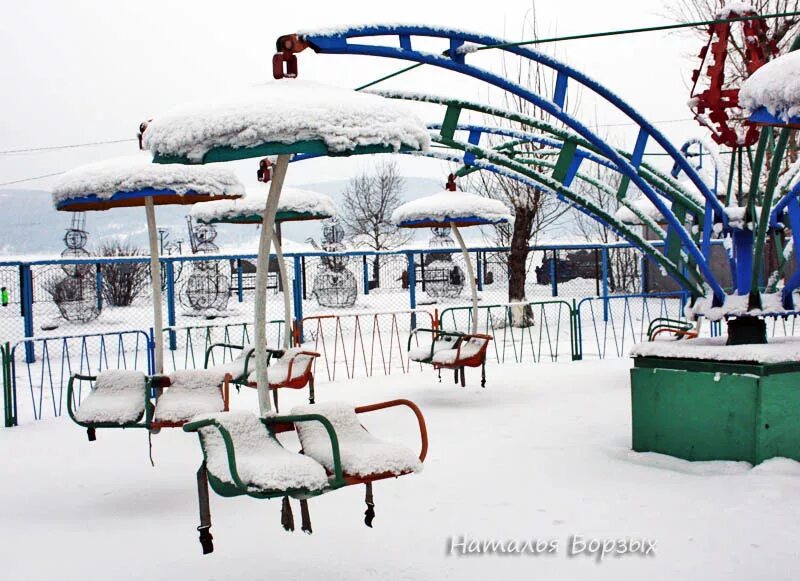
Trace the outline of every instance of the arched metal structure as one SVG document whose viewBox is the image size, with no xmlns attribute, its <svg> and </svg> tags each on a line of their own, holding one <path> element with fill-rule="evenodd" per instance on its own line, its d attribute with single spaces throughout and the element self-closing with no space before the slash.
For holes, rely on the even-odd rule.
<svg viewBox="0 0 800 581">
<path fill-rule="evenodd" d="M 712 272 L 708 261 L 701 249 L 702 241 L 711 239 L 714 221 L 727 226 L 728 218 L 723 207 L 691 165 L 669 141 L 666 137 L 617 95 L 582 73 L 548 56 L 527 48 L 512 45 L 494 37 L 454 30 L 421 26 L 366 26 L 332 31 L 308 32 L 282 37 L 278 42 L 279 50 L 298 52 L 309 47 L 318 53 L 378 56 L 405 60 L 440 67 L 481 80 L 524 99 L 563 124 L 613 164 L 623 176 L 620 192 L 622 198 L 630 183 L 635 184 L 657 209 L 667 224 L 667 237 L 678 242 L 666 245 L 667 254 L 676 246 L 686 254 L 689 264 L 679 267 L 695 265 L 703 283 L 708 286 L 717 305 L 724 299 L 724 291 Z M 700 245 L 678 217 L 666 204 L 663 198 L 638 174 L 647 143 L 658 145 L 688 177 L 704 201 L 704 212 L 712 214 L 712 220 L 703 220 Z M 579 85 L 615 108 L 639 127 L 636 143 L 627 159 L 586 125 L 564 110 L 569 82 Z M 466 58 L 477 47 L 492 47 L 534 62 L 557 73 L 553 96 L 544 96 L 487 70 L 467 64 Z M 562 157 L 556 164 L 566 170 L 561 176 L 554 171 L 552 178 L 567 177 L 582 160 L 575 157 L 576 145 L 571 142 L 569 147 L 562 147 Z M 445 39 L 450 47 L 442 54 L 413 49 L 417 39 Z M 460 107 L 449 108 L 442 125 L 442 141 L 447 146 L 449 129 L 457 126 Z M 549 185 L 551 190 L 562 193 L 563 183 L 553 178 Z M 481 153 L 473 143 L 461 142 L 467 153 Z M 651 246 L 636 242 L 637 246 L 650 253 L 654 250 Z M 397 46 L 387 46 L 387 37 L 396 38 Z M 693 295 L 705 294 L 692 283 Z M 490 162 L 498 161 L 491 154 L 485 157 Z M 576 205 L 585 205 L 583 201 L 576 201 Z M 676 272 L 668 268 L 674 277 Z"/>
<path fill-rule="evenodd" d="M 571 162 L 565 169 L 563 149 L 575 158 L 599 164 L 618 172 L 617 166 L 601 155 L 586 140 L 538 119 L 515 112 L 461 100 L 454 100 L 416 93 L 380 92 L 382 96 L 443 105 L 449 110 L 453 107 L 477 112 L 497 118 L 499 122 L 510 121 L 537 128 L 542 133 L 533 133 L 494 126 L 451 124 L 444 136 L 441 124 L 431 124 L 432 140 L 451 149 L 450 154 L 440 149 L 414 155 L 446 160 L 465 165 L 459 172 L 461 176 L 482 169 L 501 174 L 558 198 L 569 205 L 612 229 L 619 235 L 638 247 L 672 275 L 681 286 L 696 296 L 704 295 L 703 280 L 674 238 L 670 238 L 654 220 L 631 205 L 624 196 L 619 201 L 628 207 L 665 242 L 668 252 L 662 252 L 640 234 L 594 201 L 586 198 L 570 186 L 578 179 L 608 193 L 618 194 L 605 185 L 580 172 L 580 162 Z M 642 162 L 639 170 L 640 176 L 673 206 L 683 208 L 683 214 L 694 216 L 695 223 L 703 223 L 705 214 L 703 207 L 666 174 Z M 538 160 L 525 160 L 513 154 L 512 146 L 525 142 L 539 143 L 551 147 L 557 159 L 555 163 Z M 509 141 L 491 148 L 479 146 L 482 134 L 509 137 Z M 467 133 L 467 141 L 454 138 L 457 132 Z M 291 161 L 298 161 L 316 156 L 300 154 Z M 629 159 L 633 154 L 617 149 L 618 155 Z M 553 176 L 543 173 L 540 168 L 551 168 Z"/>
</svg>

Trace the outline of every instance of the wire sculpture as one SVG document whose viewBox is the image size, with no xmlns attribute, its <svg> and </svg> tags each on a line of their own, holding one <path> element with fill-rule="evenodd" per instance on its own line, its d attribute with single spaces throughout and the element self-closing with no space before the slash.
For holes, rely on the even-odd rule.
<svg viewBox="0 0 800 581">
<path fill-rule="evenodd" d="M 454 263 L 452 253 L 432 253 L 425 257 L 422 280 L 424 290 L 431 298 L 454 298 L 460 295 L 465 285 L 465 277 L 462 268 Z M 431 229 L 433 235 L 429 242 L 430 248 L 435 249 L 451 248 L 456 245 L 451 236 L 451 229 L 447 227 L 435 227 Z"/>
<path fill-rule="evenodd" d="M 84 323 L 89 322 L 97 318 L 101 311 L 101 304 L 98 298 L 98 292 L 96 280 L 92 273 L 92 264 L 73 263 L 60 265 L 65 276 L 53 283 L 49 290 L 62 318 L 68 321 Z M 76 212 L 72 216 L 70 225 L 63 239 L 66 247 L 61 254 L 62 258 L 69 259 L 78 259 L 88 257 L 90 253 L 84 248 L 88 242 L 88 233 L 85 229 L 85 214 Z"/>
<path fill-rule="evenodd" d="M 354 305 L 357 297 L 357 282 L 355 276 L 348 267 L 351 257 L 340 255 L 321 257 L 321 266 L 312 282 L 312 294 L 320 306 L 331 308 L 346 308 Z M 308 241 L 317 249 L 321 249 L 328 253 L 339 253 L 345 251 L 346 247 L 343 243 L 345 233 L 344 229 L 336 218 L 331 218 L 323 222 L 323 240 L 321 248 L 312 238 Z"/>
<path fill-rule="evenodd" d="M 230 294 L 230 273 L 225 271 L 226 265 L 225 261 L 214 260 L 192 262 L 190 273 L 180 295 L 180 300 L 182 305 L 198 314 L 206 316 L 215 316 L 226 310 Z M 216 254 L 219 249 L 214 241 L 218 234 L 214 226 L 209 224 L 193 224 L 190 216 L 187 216 L 190 244 L 193 254 Z"/>
</svg>

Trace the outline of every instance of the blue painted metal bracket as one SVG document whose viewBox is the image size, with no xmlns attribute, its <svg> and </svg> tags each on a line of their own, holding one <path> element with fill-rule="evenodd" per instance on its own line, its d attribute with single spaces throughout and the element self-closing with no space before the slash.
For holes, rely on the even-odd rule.
<svg viewBox="0 0 800 581">
<path fill-rule="evenodd" d="M 709 264 L 689 233 L 670 211 L 651 187 L 638 174 L 635 167 L 616 152 L 617 151 L 582 123 L 566 113 L 555 103 L 517 84 L 485 70 L 466 64 L 463 58 L 455 59 L 436 54 L 385 46 L 349 42 L 352 38 L 402 35 L 441 38 L 460 41 L 484 45 L 503 45 L 499 49 L 533 61 L 548 67 L 579 83 L 612 104 L 638 125 L 640 129 L 661 146 L 688 176 L 726 224 L 727 218 L 719 202 L 694 169 L 665 136 L 619 97 L 592 79 L 552 58 L 524 47 L 505 45 L 502 39 L 450 29 L 400 25 L 352 27 L 346 30 L 315 33 L 310 32 L 300 35 L 318 53 L 364 55 L 400 59 L 437 66 L 473 77 L 509 92 L 532 103 L 578 133 L 618 166 L 620 172 L 627 176 L 653 204 L 675 230 L 686 252 L 697 265 L 718 301 L 723 299 L 725 293 L 713 274 Z"/>
<path fill-rule="evenodd" d="M 770 214 L 769 224 L 773 228 L 778 228 L 782 227 L 782 215 L 785 210 L 792 200 L 797 198 L 800 193 L 800 180 L 796 185 L 779 200 L 773 208 Z"/>
<path fill-rule="evenodd" d="M 794 273 L 786 283 L 782 291 L 782 302 L 785 308 L 790 309 L 794 308 L 792 293 L 800 284 L 800 258 L 798 254 L 800 251 L 800 201 L 798 201 L 797 192 L 800 187 L 798 184 L 792 191 L 792 195 L 784 198 L 788 200 L 785 205 L 788 210 L 790 224 L 792 232 L 794 250 L 793 254 L 798 267 Z"/>
<path fill-rule="evenodd" d="M 752 272 L 752 266 L 753 258 L 752 253 L 754 240 L 752 231 L 747 229 L 737 229 L 732 231 L 733 242 L 736 265 L 735 281 L 736 291 L 737 295 L 747 295 L 750 291 Z"/>
</svg>

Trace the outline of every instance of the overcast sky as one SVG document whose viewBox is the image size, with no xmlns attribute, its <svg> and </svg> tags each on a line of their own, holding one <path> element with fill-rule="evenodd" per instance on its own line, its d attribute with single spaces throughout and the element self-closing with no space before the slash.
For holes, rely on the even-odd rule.
<svg viewBox="0 0 800 581">
<path fill-rule="evenodd" d="M 242 0 L 175 2 L 163 0 L 49 2 L 30 0 L 4 3 L 0 29 L 0 151 L 135 137 L 139 122 L 172 105 L 220 90 L 255 84 L 270 79 L 275 37 L 302 29 L 377 22 L 423 23 L 478 31 L 515 40 L 531 37 L 523 28 L 532 5 L 531 1 L 445 2 L 406 0 L 399 2 L 298 1 Z M 652 121 L 688 119 L 686 82 L 696 61 L 686 57 L 699 51 L 698 40 L 686 33 L 652 33 L 560 43 L 555 49 L 557 56 L 619 93 Z M 662 0 L 598 2 L 593 0 L 543 0 L 536 2 L 536 19 L 541 37 L 668 23 Z M 126 143 L 33 154 L 0 154 L 0 183 L 61 171 L 76 165 L 136 151 L 135 140 Z M 370 57 L 318 55 L 308 51 L 299 55 L 302 78 L 353 88 L 408 63 Z M 423 67 L 380 86 L 485 100 L 492 97 L 482 85 L 448 72 Z M 344 178 L 370 162 L 363 159 L 307 161 L 291 171 L 286 183 L 301 184 Z M 620 145 L 630 148 L 635 135 L 630 127 L 614 125 L 626 121 L 614 112 L 596 108 L 592 100 L 581 97 L 581 116 L 586 122 L 613 126 L 602 129 Z M 437 161 L 403 159 L 401 167 L 406 175 L 442 178 L 448 169 Z M 676 144 L 700 131 L 693 121 L 658 124 Z M 483 51 L 475 62 L 490 67 L 500 66 L 497 51 Z M 236 165 L 246 182 L 254 181 L 254 160 Z M 44 179 L 6 187 L 46 189 L 51 181 Z"/>
</svg>

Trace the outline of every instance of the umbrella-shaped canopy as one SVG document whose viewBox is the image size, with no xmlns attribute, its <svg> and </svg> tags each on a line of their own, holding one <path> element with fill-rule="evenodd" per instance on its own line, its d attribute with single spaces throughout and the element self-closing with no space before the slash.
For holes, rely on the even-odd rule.
<svg viewBox="0 0 800 581">
<path fill-rule="evenodd" d="M 266 310 L 267 260 L 277 207 L 290 155 L 298 153 L 338 156 L 372 153 L 426 150 L 431 142 L 426 126 L 418 117 L 391 100 L 378 96 L 291 79 L 284 79 L 236 93 L 226 98 L 189 104 L 174 109 L 141 126 L 142 146 L 154 153 L 155 162 L 195 164 L 279 155 L 271 176 L 270 190 L 262 215 L 262 230 L 259 242 L 255 297 L 255 353 L 263 353 L 266 348 Z M 266 362 L 260 355 L 255 359 L 261 413 L 270 411 Z"/>
<path fill-rule="evenodd" d="M 511 221 L 511 217 L 505 205 L 500 201 L 458 190 L 444 190 L 444 191 L 417 199 L 406 203 L 398 207 L 392 214 L 392 220 L 398 227 L 413 228 L 425 228 L 441 226 L 449 227 L 453 224 L 460 227 L 498 224 Z"/>
<path fill-rule="evenodd" d="M 232 199 L 244 196 L 244 187 L 232 171 L 219 167 L 190 167 L 178 165 L 167 166 L 151 163 L 150 155 L 134 155 L 84 165 L 63 173 L 53 188 L 52 193 L 54 206 L 61 211 L 81 211 L 104 210 L 117 207 L 145 206 L 148 198 L 152 199 L 154 205 L 177 204 L 192 204 L 203 201 Z"/>
<path fill-rule="evenodd" d="M 267 199 L 267 191 L 262 188 L 248 188 L 244 197 L 238 199 L 213 202 L 192 207 L 191 216 L 199 222 L 208 224 L 225 223 L 248 224 L 262 224 L 263 212 Z M 306 190 L 286 187 L 282 192 L 274 222 L 300 221 L 328 219 L 336 213 L 334 203 L 330 196 Z"/>
<path fill-rule="evenodd" d="M 235 200 L 223 200 L 195 206 L 191 213 L 194 219 L 201 223 L 212 224 L 222 223 L 245 224 L 262 224 L 263 210 L 266 205 L 267 193 L 263 188 L 248 189 L 245 197 Z M 295 188 L 284 188 L 280 199 L 275 218 L 275 222 L 322 220 L 329 218 L 335 214 L 335 207 L 332 199 L 327 195 Z M 284 348 L 289 348 L 291 324 L 291 299 L 287 290 L 288 276 L 279 237 L 273 231 L 273 241 L 282 283 L 284 287 L 283 293 L 284 303 Z"/>
<path fill-rule="evenodd" d="M 419 119 L 391 100 L 374 95 L 293 79 L 285 79 L 268 83 L 213 100 L 192 103 L 175 108 L 145 124 L 142 136 L 143 147 L 153 152 L 157 163 L 206 163 L 282 154 L 306 153 L 328 155 L 345 155 L 426 149 L 430 141 L 428 130 Z"/>
<path fill-rule="evenodd" d="M 755 124 L 800 128 L 800 51 L 793 51 L 778 57 L 766 63 L 752 74 L 743 84 L 739 92 L 739 104 L 751 112 L 749 120 Z"/>
<path fill-rule="evenodd" d="M 504 204 L 500 201 L 457 190 L 455 182 L 455 177 L 451 174 L 448 180 L 447 189 L 439 193 L 413 200 L 398 207 L 392 214 L 392 220 L 397 226 L 409 228 L 450 227 L 458 242 L 464 258 L 472 296 L 472 334 L 477 333 L 478 317 L 478 306 L 477 287 L 474 272 L 466 246 L 458 227 L 488 225 L 511 222 L 512 218 Z"/>
<path fill-rule="evenodd" d="M 232 171 L 217 167 L 194 167 L 151 164 L 149 156 L 142 155 L 109 160 L 79 167 L 64 173 L 52 189 L 53 203 L 58 211 L 80 211 L 105 210 L 116 207 L 146 206 L 150 250 L 156 350 L 155 355 L 156 373 L 163 373 L 163 325 L 161 299 L 161 280 L 154 206 L 169 204 L 191 204 L 202 201 L 233 199 L 244 195 L 244 188 Z"/>
</svg>

